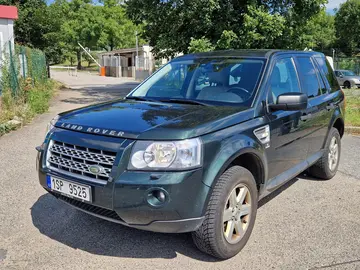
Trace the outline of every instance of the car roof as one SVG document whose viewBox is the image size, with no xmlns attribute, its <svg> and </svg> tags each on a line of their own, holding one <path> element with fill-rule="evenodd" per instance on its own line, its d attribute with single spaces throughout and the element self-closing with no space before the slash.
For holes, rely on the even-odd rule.
<svg viewBox="0 0 360 270">
<path fill-rule="evenodd" d="M 312 51 L 305 51 L 285 50 L 263 49 L 259 50 L 230 50 L 214 51 L 201 53 L 189 54 L 177 57 L 173 61 L 187 60 L 191 60 L 201 58 L 263 58 L 267 59 L 274 56 L 282 54 L 297 54 L 297 55 L 301 54 L 313 56 L 316 55 L 320 56 L 324 56 L 323 54 L 318 52 Z"/>
</svg>

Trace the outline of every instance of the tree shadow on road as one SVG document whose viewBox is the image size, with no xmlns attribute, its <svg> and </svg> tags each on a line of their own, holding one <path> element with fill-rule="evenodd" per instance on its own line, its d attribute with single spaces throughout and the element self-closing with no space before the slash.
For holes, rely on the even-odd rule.
<svg viewBox="0 0 360 270">
<path fill-rule="evenodd" d="M 41 233 L 56 241 L 75 249 L 79 249 L 93 254 L 109 256 L 132 258 L 160 258 L 171 259 L 177 257 L 177 253 L 202 261 L 212 262 L 216 262 L 217 260 L 199 251 L 192 242 L 191 234 L 165 234 L 149 232 L 130 228 L 95 217 L 82 212 L 71 207 L 49 194 L 45 194 L 40 197 L 31 209 L 32 222 Z"/>
<path fill-rule="evenodd" d="M 73 104 L 88 104 L 102 102 L 110 101 L 116 99 L 122 98 L 135 88 L 139 83 L 137 82 L 128 82 L 115 85 L 95 85 L 87 87 L 81 87 L 68 91 L 76 91 L 80 93 L 80 95 L 75 97 L 71 97 L 59 100 L 62 102 Z"/>
</svg>

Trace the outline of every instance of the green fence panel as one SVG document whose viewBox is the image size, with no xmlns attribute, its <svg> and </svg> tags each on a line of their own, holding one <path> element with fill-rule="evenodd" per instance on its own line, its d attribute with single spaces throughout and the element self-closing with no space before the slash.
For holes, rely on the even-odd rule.
<svg viewBox="0 0 360 270">
<path fill-rule="evenodd" d="M 33 86 L 37 83 L 43 83 L 48 79 L 47 75 L 46 60 L 45 55 L 42 51 L 22 46 L 15 45 L 15 49 L 11 42 L 7 42 L 6 46 L 8 49 L 5 54 L 5 58 L 1 64 L 0 91 L 1 96 L 1 90 L 5 87 L 10 88 L 11 92 L 13 96 L 17 96 L 21 90 L 21 80 L 30 78 Z"/>
</svg>

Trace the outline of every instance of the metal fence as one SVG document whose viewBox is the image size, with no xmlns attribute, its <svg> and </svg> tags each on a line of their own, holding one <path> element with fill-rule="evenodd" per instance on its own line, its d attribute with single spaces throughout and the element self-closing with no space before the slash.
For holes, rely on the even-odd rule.
<svg viewBox="0 0 360 270">
<path fill-rule="evenodd" d="M 14 96 L 17 96 L 21 90 L 21 84 L 25 82 L 33 86 L 37 83 L 46 81 L 48 77 L 47 72 L 46 61 L 45 54 L 41 51 L 36 49 L 32 49 L 24 46 L 20 46 L 16 45 L 14 46 L 12 42 L 8 42 L 3 46 L 4 50 L 1 55 L 0 60 L 0 94 L 5 87 L 9 88 Z"/>
<path fill-rule="evenodd" d="M 335 69 L 346 70 L 350 70 L 354 72 L 359 75 L 360 73 L 360 58 L 356 57 L 349 58 L 343 57 L 336 57 L 334 61 L 334 65 Z"/>
</svg>

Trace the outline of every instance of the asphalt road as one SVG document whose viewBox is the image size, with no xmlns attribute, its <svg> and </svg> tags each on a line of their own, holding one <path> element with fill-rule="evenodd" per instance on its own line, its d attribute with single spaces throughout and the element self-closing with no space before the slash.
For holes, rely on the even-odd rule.
<svg viewBox="0 0 360 270">
<path fill-rule="evenodd" d="M 123 82 L 110 90 L 102 89 L 82 89 L 61 91 L 55 101 L 49 113 L 40 116 L 31 124 L 0 138 L 0 269 L 248 269 L 360 269 L 360 170 L 359 155 L 360 137 L 344 136 L 340 170 L 336 177 L 329 181 L 318 181 L 303 175 L 295 179 L 269 199 L 262 202 L 253 233 L 246 247 L 238 256 L 226 261 L 218 261 L 198 251 L 193 245 L 189 234 L 170 235 L 140 231 L 115 224 L 87 215 L 68 206 L 49 195 L 39 186 L 35 166 L 35 146 L 41 144 L 47 124 L 56 113 L 100 100 L 104 100 L 128 91 L 129 86 L 128 82 Z"/>
</svg>

